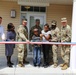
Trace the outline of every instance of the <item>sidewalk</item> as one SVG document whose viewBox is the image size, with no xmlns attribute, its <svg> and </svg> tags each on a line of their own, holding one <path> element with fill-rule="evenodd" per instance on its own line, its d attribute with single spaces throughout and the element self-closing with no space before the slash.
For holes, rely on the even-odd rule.
<svg viewBox="0 0 76 75">
<path fill-rule="evenodd" d="M 26 60 L 30 61 L 30 63 L 24 66 L 26 67 L 22 68 L 17 65 L 17 58 L 13 57 L 12 59 L 13 61 L 11 62 L 14 62 L 15 66 L 14 64 L 13 68 L 11 68 L 7 67 L 6 62 L 6 61 L 5 57 L 0 57 L 0 75 L 76 75 L 76 71 L 72 71 L 69 67 L 67 70 L 60 70 L 62 69 L 58 66 L 57 68 L 53 68 L 53 65 L 52 65 L 47 68 L 45 68 L 41 66 L 40 68 L 38 67 L 34 67 L 32 61 L 33 60 L 32 57 L 28 57 L 28 59 Z"/>
</svg>

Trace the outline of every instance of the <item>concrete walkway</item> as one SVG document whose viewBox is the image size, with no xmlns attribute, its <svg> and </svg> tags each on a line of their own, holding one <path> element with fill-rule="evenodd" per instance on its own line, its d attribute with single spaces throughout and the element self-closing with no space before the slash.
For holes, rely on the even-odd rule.
<svg viewBox="0 0 76 75">
<path fill-rule="evenodd" d="M 72 71 L 69 67 L 68 69 L 63 71 L 64 70 L 60 70 L 62 69 L 58 66 L 57 68 L 53 68 L 53 65 L 52 65 L 47 68 L 41 67 L 43 66 L 39 67 L 34 67 L 32 61 L 33 60 L 32 57 L 28 57 L 28 59 L 26 60 L 30 61 L 30 63 L 24 66 L 26 67 L 22 68 L 17 65 L 17 58 L 13 57 L 12 60 L 13 63 L 14 61 L 14 65 L 13 68 L 11 68 L 7 67 L 6 62 L 6 61 L 5 57 L 0 57 L 0 75 L 76 75 L 76 71 Z"/>
</svg>

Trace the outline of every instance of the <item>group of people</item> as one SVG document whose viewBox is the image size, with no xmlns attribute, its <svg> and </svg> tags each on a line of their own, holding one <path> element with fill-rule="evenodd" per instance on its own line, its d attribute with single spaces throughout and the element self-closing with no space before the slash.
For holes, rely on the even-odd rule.
<svg viewBox="0 0 76 75">
<path fill-rule="evenodd" d="M 67 23 L 67 18 L 61 18 L 61 22 L 62 26 L 61 25 L 61 30 L 59 29 L 57 25 L 57 21 L 56 20 L 52 20 L 51 22 L 51 26 L 50 28 L 48 24 L 45 24 L 43 30 L 40 26 L 40 20 L 38 19 L 36 19 L 36 25 L 31 28 L 30 33 L 30 40 L 29 42 L 28 37 L 28 34 L 29 36 L 28 31 L 27 24 L 27 20 L 22 20 L 22 25 L 19 25 L 17 31 L 17 35 L 14 29 L 16 28 L 14 27 L 13 23 L 9 23 L 7 26 L 7 36 L 5 40 L 3 37 L 3 40 L 10 41 L 15 41 L 16 39 L 16 35 L 17 37 L 17 41 L 19 42 L 24 41 L 24 42 L 26 41 L 29 45 L 29 43 L 31 41 L 34 42 L 46 42 L 44 43 L 46 44 L 40 44 L 34 43 L 36 44 L 31 44 L 33 48 L 32 47 L 33 51 L 33 63 L 35 67 L 38 66 L 40 67 L 41 65 L 41 50 L 43 53 L 43 65 L 45 68 L 49 66 L 50 66 L 50 61 L 54 60 L 53 61 L 54 67 L 55 69 L 58 65 L 58 45 L 56 44 L 51 44 L 53 45 L 47 44 L 46 43 L 47 42 L 71 42 L 71 29 L 69 25 Z M 30 63 L 26 60 L 27 54 L 27 44 L 17 44 L 18 56 L 18 66 L 23 67 L 24 67 L 24 64 Z M 60 69 L 64 70 L 68 68 L 69 67 L 70 53 L 70 45 L 62 45 L 61 48 L 61 56 L 63 60 L 63 64 L 61 64 L 59 65 L 63 68 Z M 10 67 L 12 67 L 13 63 L 11 61 L 11 57 L 13 53 L 14 47 L 15 49 L 15 44 L 5 44 L 5 54 L 7 58 L 7 65 Z M 0 28 L 2 27 L 1 24 L 2 17 L 0 17 Z M 52 56 L 51 54 L 51 58 L 50 60 L 50 56 L 49 54 L 51 48 Z M 1 35 L 4 36 L 4 33 L 0 31 Z M 52 58 L 53 56 L 53 60 Z"/>
</svg>

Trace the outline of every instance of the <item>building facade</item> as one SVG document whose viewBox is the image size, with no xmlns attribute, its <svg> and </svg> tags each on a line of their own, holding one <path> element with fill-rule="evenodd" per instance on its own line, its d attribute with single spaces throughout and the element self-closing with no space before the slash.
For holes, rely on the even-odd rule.
<svg viewBox="0 0 76 75">
<path fill-rule="evenodd" d="M 61 19 L 62 17 L 66 17 L 68 19 L 68 23 L 71 27 L 72 19 L 72 9 L 73 5 L 72 0 L 67 1 L 69 0 L 66 1 L 66 2 L 63 0 L 61 1 L 63 2 L 58 3 L 60 2 L 55 3 L 57 2 L 52 2 L 55 0 L 44 0 L 44 4 L 43 2 L 36 2 L 39 0 L 32 0 L 32 2 L 30 3 L 31 0 L 29 0 L 27 3 L 26 1 L 28 0 L 23 1 L 24 0 L 0 0 L 0 17 L 1 15 L 3 19 L 2 24 L 4 26 L 5 32 L 6 34 L 7 28 L 7 24 L 11 22 L 15 25 L 15 30 L 17 30 L 17 27 L 21 24 L 21 20 L 25 18 L 26 18 L 28 22 L 27 26 L 30 32 L 30 27 L 34 25 L 36 23 L 34 22 L 36 18 L 39 18 L 41 22 L 41 26 L 42 28 L 44 24 L 47 23 L 50 25 L 52 20 L 56 20 L 57 22 L 58 27 L 61 28 Z M 27 11 L 31 8 L 30 7 L 36 8 L 35 7 L 41 8 L 39 7 L 44 7 L 46 8 L 45 11 L 42 12 L 37 10 L 36 11 L 32 10 L 34 11 Z M 0 44 L 0 56 L 5 56 L 5 46 Z M 14 10 L 15 10 L 16 16 L 15 18 L 11 18 L 11 11 Z M 26 9 L 28 10 L 22 10 L 22 6 L 31 6 Z M 14 56 L 18 55 L 17 54 L 17 51 L 15 47 Z M 57 0 L 59 1 L 61 0 Z"/>
</svg>

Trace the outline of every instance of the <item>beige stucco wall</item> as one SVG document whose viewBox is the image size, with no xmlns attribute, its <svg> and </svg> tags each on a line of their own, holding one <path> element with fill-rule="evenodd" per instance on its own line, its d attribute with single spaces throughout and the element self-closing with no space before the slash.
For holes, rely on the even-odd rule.
<svg viewBox="0 0 76 75">
<path fill-rule="evenodd" d="M 7 24 L 11 22 L 11 24 L 12 22 L 15 26 L 17 30 L 17 27 L 20 23 L 20 6 L 15 2 L 1 1 L 0 2 L 0 16 L 2 16 L 3 20 L 2 25 L 4 26 L 5 32 L 6 33 L 7 28 Z M 5 50 L 4 52 L 5 48 L 4 45 L 1 45 L 0 43 L 0 56 L 4 56 L 5 52 Z M 15 9 L 16 11 L 16 18 L 11 18 L 10 15 L 11 9 Z M 17 55 L 17 51 L 16 52 L 15 50 L 14 55 Z"/>
<path fill-rule="evenodd" d="M 4 1 L 0 1 L 0 16 L 4 17 L 3 18 L 2 26 L 3 25 L 6 33 L 7 28 L 6 28 L 8 23 L 11 22 L 15 25 L 15 26 L 17 30 L 17 27 L 20 23 L 20 7 L 16 2 Z M 50 26 L 51 20 L 55 19 L 53 20 L 57 20 L 58 24 L 59 29 L 61 26 L 61 22 L 60 21 L 62 17 L 67 17 L 68 21 L 68 24 L 71 25 L 72 15 L 72 5 L 50 5 L 48 8 L 47 6 L 46 19 L 47 22 Z M 0 56 L 4 56 L 5 52 L 5 50 L 4 52 L 5 48 L 4 45 L 0 45 Z M 15 9 L 16 11 L 16 18 L 12 18 L 10 17 L 10 13 L 11 9 Z M 17 51 L 15 48 L 14 55 L 14 56 L 17 55 Z M 60 56 L 60 52 L 59 50 L 59 54 Z"/>
<path fill-rule="evenodd" d="M 51 24 L 51 20 L 56 20 L 58 24 L 59 29 L 61 26 L 61 22 L 60 22 L 62 17 L 66 17 L 68 21 L 68 24 L 71 25 L 72 17 L 72 5 L 49 5 L 51 6 L 47 7 L 47 13 L 46 11 L 47 16 L 46 14 L 47 19 L 46 19 L 49 24 Z"/>
</svg>

